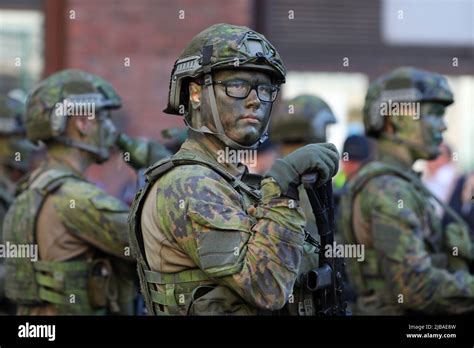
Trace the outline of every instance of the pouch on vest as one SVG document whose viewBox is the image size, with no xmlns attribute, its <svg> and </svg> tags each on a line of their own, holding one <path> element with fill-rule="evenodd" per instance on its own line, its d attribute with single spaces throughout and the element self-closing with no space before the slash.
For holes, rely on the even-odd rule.
<svg viewBox="0 0 474 348">
<path fill-rule="evenodd" d="M 111 263 L 109 259 L 97 259 L 92 262 L 89 272 L 88 281 L 88 293 L 90 306 L 94 309 L 105 308 L 103 307 L 109 306 L 110 311 L 117 314 L 120 310 L 118 303 L 118 290 Z"/>
<path fill-rule="evenodd" d="M 7 214 L 4 221 L 4 241 L 16 246 L 27 244 L 32 245 L 36 244 L 34 236 L 35 226 L 36 220 L 35 215 L 39 210 L 42 204 L 44 197 L 38 190 L 28 190 L 19 195 L 10 208 L 10 211 L 21 212 L 25 214 Z M 38 304 L 44 302 L 40 299 L 39 292 L 39 287 L 36 281 L 35 270 L 33 266 L 33 262 L 29 258 L 13 257 L 5 258 L 5 289 L 6 297 L 15 303 L 22 304 Z M 18 207 L 28 207 L 28 212 L 18 208 Z M 26 234 L 19 231 L 28 231 Z"/>
</svg>

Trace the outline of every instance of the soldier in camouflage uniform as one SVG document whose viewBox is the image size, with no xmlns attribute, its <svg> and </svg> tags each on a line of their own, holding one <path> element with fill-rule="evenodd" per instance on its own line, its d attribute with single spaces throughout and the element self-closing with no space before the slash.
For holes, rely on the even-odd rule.
<svg viewBox="0 0 474 348">
<path fill-rule="evenodd" d="M 13 200 L 16 183 L 20 178 L 28 169 L 30 155 L 33 150 L 33 145 L 24 139 L 25 132 L 24 121 L 22 115 L 24 104 L 22 96 L 14 92 L 22 92 L 19 90 L 15 90 L 10 92 L 7 96 L 0 96 L 0 242 L 2 239 L 3 232 L 2 232 L 4 216 Z M 5 297 L 4 289 L 5 275 L 4 259 L 0 257 L 0 314 L 8 314 L 12 307 Z"/>
<path fill-rule="evenodd" d="M 130 216 L 131 245 L 138 262 L 138 269 L 144 296 L 149 314 L 164 315 L 240 315 L 266 313 L 281 309 L 289 299 L 300 266 L 303 249 L 305 219 L 298 205 L 297 188 L 302 174 L 312 170 L 319 174 L 319 183 L 326 182 L 338 169 L 338 152 L 332 144 L 309 145 L 277 161 L 265 178 L 249 174 L 246 167 L 237 160 L 221 160 L 219 154 L 226 150 L 252 151 L 265 139 L 272 105 L 277 96 L 279 85 L 285 81 L 285 69 L 277 51 L 262 35 L 247 28 L 225 24 L 217 24 L 208 28 L 196 36 L 186 47 L 176 62 L 172 73 L 168 106 L 165 112 L 183 116 L 189 128 L 189 136 L 176 155 L 149 168 L 146 173 L 147 184 L 136 196 Z"/>
<path fill-rule="evenodd" d="M 300 95 L 291 99 L 282 101 L 277 114 L 272 120 L 270 127 L 270 138 L 274 143 L 278 145 L 280 155 L 284 156 L 308 144 L 315 143 L 324 143 L 328 140 L 326 132 L 328 126 L 337 122 L 336 118 L 328 104 L 320 97 L 313 95 Z M 314 315 L 313 294 L 302 287 L 297 282 L 294 292 L 294 298 L 288 304 L 286 308 L 290 314 L 297 315 Z M 310 202 L 303 185 L 298 187 L 298 193 L 300 200 L 300 205 L 303 209 L 306 220 L 306 230 L 317 242 L 320 239 L 317 231 L 316 222 Z M 313 245 L 305 242 L 302 263 L 300 267 L 300 275 L 305 273 L 318 267 L 318 249 Z"/>
<path fill-rule="evenodd" d="M 444 232 L 432 202 L 437 199 L 424 187 L 417 174 L 411 168 L 416 159 L 435 159 L 439 154 L 439 145 L 442 140 L 442 132 L 447 129 L 443 119 L 445 108 L 453 102 L 453 96 L 445 78 L 438 74 L 411 68 L 399 68 L 374 81 L 368 89 L 364 110 L 364 122 L 367 135 L 375 138 L 378 150 L 376 159 L 366 164 L 350 182 L 347 192 L 342 199 L 342 227 L 346 243 L 360 243 L 365 245 L 365 258 L 362 262 L 349 258 L 347 271 L 352 283 L 359 295 L 355 312 L 359 314 L 394 315 L 413 313 L 458 313 L 474 311 L 474 277 L 468 273 L 466 261 L 473 258 L 473 250 L 466 225 L 450 208 L 442 204 L 457 223 L 450 224 Z"/>
<path fill-rule="evenodd" d="M 126 227 L 128 207 L 87 181 L 83 173 L 92 163 L 102 163 L 108 159 L 111 146 L 115 143 L 117 134 L 110 117 L 110 111 L 121 107 L 121 100 L 110 84 L 97 76 L 77 70 L 64 70 L 51 76 L 38 85 L 28 97 L 26 113 L 26 125 L 27 137 L 32 141 L 43 141 L 47 148 L 47 159 L 19 184 L 18 195 L 7 213 L 4 223 L 4 242 L 13 245 L 37 245 L 39 256 L 36 262 L 24 257 L 6 258 L 6 296 L 18 306 L 18 314 L 41 315 L 69 314 L 86 315 L 99 315 L 113 313 L 132 314 L 134 293 L 133 278 L 135 274 L 133 260 L 129 255 Z"/>
</svg>

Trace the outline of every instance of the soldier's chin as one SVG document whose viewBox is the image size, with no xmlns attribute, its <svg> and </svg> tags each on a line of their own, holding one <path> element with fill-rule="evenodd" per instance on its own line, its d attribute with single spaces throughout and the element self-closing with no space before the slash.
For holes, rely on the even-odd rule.
<svg viewBox="0 0 474 348">
<path fill-rule="evenodd" d="M 250 131 L 252 132 L 247 132 L 243 134 L 239 134 L 239 136 L 234 139 L 233 140 L 240 144 L 244 146 L 250 146 L 254 144 L 260 139 L 261 135 L 261 133 L 254 130 Z"/>
</svg>

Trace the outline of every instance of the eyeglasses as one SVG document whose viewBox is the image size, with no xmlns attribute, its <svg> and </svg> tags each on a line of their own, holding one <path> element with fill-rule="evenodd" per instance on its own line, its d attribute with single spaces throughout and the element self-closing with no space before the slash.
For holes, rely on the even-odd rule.
<svg viewBox="0 0 474 348">
<path fill-rule="evenodd" d="M 271 84 L 252 84 L 247 81 L 243 80 L 239 80 L 235 80 L 223 81 L 220 80 L 214 81 L 214 84 L 220 84 L 225 87 L 226 95 L 230 97 L 241 99 L 246 99 L 252 90 L 256 90 L 259 100 L 263 102 L 273 102 L 277 98 L 279 87 Z"/>
</svg>

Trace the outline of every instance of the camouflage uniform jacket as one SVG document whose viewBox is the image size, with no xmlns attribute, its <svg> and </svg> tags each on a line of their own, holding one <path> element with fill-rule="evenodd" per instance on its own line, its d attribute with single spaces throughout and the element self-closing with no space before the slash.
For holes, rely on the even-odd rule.
<svg viewBox="0 0 474 348">
<path fill-rule="evenodd" d="M 241 178 L 247 167 L 218 161 L 221 148 L 212 137 L 196 135 L 186 141 L 174 158 L 195 153 L 209 161 L 212 165 L 189 164 L 176 166 L 161 176 L 148 190 L 141 214 L 137 219 L 141 227 L 146 260 L 151 272 L 144 270 L 148 284 L 141 287 L 152 294 L 154 313 L 179 315 L 194 314 L 256 314 L 260 311 L 270 311 L 282 308 L 291 294 L 302 258 L 305 220 L 298 203 L 282 196 L 279 187 L 272 178 L 264 179 L 261 183 L 261 199 L 257 199 L 236 188 L 212 167 L 223 168 L 237 178 Z"/>
<path fill-rule="evenodd" d="M 122 312 L 129 312 L 131 304 L 133 272 L 132 259 L 127 255 L 128 243 L 126 224 L 128 209 L 126 205 L 85 180 L 81 174 L 65 164 L 50 158 L 23 181 L 19 183 L 17 196 L 5 218 L 4 229 L 4 242 L 27 244 L 38 244 L 38 261 L 7 259 L 7 296 L 14 302 L 20 303 L 18 314 L 98 314 L 106 312 L 90 310 L 92 305 L 89 301 L 88 284 L 88 269 L 82 269 L 78 264 L 85 263 L 89 264 L 98 259 L 106 259 L 110 260 L 120 288 L 116 303 Z M 50 182 L 54 175 L 66 176 L 57 187 L 47 194 L 37 212 L 33 206 L 23 206 L 21 199 L 30 190 L 34 190 L 42 182 Z M 60 297 L 71 293 L 76 294 L 76 303 L 69 306 L 63 306 L 64 302 Z M 18 277 L 17 272 L 30 269 L 24 262 L 32 263 L 35 271 Z M 39 302 L 31 299 L 32 287 L 39 287 Z M 57 275 L 63 272 L 62 281 L 58 284 Z M 37 272 L 46 272 L 46 277 L 39 277 Z M 53 279 L 47 278 L 48 270 L 51 270 Z"/>
<path fill-rule="evenodd" d="M 412 311 L 427 313 L 460 313 L 474 310 L 474 278 L 468 272 L 450 269 L 449 261 L 450 255 L 445 245 L 441 222 L 435 213 L 432 197 L 419 187 L 417 174 L 394 153 L 381 150 L 377 161 L 371 162 L 362 168 L 355 178 L 351 179 L 347 193 L 342 197 L 341 210 L 343 216 L 341 225 L 346 243 L 359 243 L 365 245 L 365 261 L 359 262 L 354 258 L 349 258 L 347 271 L 350 279 L 359 295 L 355 314 L 406 314 Z M 411 177 L 412 181 L 388 171 L 375 176 L 370 175 L 387 164 L 394 166 Z"/>
<path fill-rule="evenodd" d="M 13 200 L 13 195 L 10 188 L 14 185 L 6 178 L 0 176 L 0 242 L 1 244 L 3 233 L 3 222 L 4 218 L 9 206 Z M 5 280 L 5 272 L 4 259 L 0 257 L 0 315 L 7 314 L 7 310 L 5 300 L 4 286 Z"/>
</svg>

